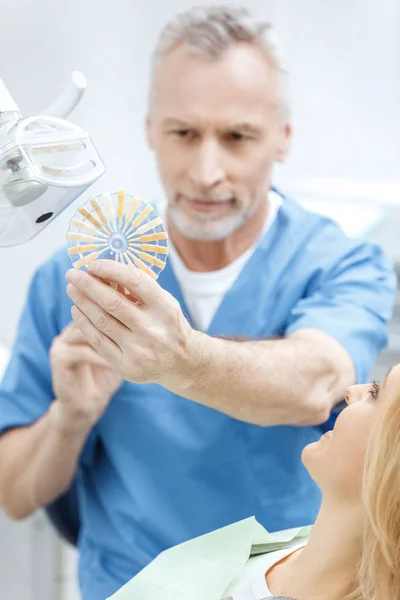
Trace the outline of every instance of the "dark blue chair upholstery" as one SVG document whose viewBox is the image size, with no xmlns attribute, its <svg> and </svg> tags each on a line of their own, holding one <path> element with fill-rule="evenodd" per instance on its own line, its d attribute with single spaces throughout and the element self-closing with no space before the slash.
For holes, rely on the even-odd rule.
<svg viewBox="0 0 400 600">
<path fill-rule="evenodd" d="M 59 534 L 63 539 L 72 545 L 76 546 L 78 538 L 80 526 L 80 520 L 76 482 L 73 483 L 66 493 L 45 508 L 48 518 Z"/>
</svg>

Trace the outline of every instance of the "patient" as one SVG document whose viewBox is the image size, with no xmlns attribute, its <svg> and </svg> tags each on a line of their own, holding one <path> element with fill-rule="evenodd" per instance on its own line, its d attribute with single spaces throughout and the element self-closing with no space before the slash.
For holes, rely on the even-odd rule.
<svg viewBox="0 0 400 600">
<path fill-rule="evenodd" d="M 389 371 L 382 384 L 360 385 L 349 388 L 346 394 L 348 406 L 339 416 L 333 431 L 325 434 L 318 442 L 308 445 L 303 452 L 303 463 L 322 491 L 323 501 L 309 540 L 289 549 L 251 558 L 237 581 L 233 582 L 227 595 L 235 600 L 262 600 L 275 597 L 303 600 L 400 600 L 400 364 Z"/>
<path fill-rule="evenodd" d="M 400 600 L 400 364 L 387 373 L 384 383 L 350 387 L 346 394 L 348 406 L 339 416 L 333 431 L 327 433 L 316 443 L 308 445 L 303 452 L 303 463 L 322 491 L 323 501 L 308 543 L 268 570 L 264 577 L 270 594 L 281 595 L 301 600 Z"/>
</svg>

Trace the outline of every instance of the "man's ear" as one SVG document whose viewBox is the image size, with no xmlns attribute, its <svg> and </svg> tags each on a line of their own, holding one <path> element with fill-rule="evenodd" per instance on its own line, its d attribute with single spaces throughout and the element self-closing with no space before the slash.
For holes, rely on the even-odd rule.
<svg viewBox="0 0 400 600">
<path fill-rule="evenodd" d="M 150 149 L 154 149 L 154 138 L 152 122 L 151 117 L 148 115 L 146 118 L 145 126 L 146 130 L 146 136 L 148 145 Z"/>
<path fill-rule="evenodd" d="M 293 130 L 291 125 L 289 122 L 284 124 L 280 133 L 280 138 L 279 143 L 277 148 L 276 161 L 279 162 L 284 162 L 288 154 L 291 147 L 292 137 Z"/>
</svg>

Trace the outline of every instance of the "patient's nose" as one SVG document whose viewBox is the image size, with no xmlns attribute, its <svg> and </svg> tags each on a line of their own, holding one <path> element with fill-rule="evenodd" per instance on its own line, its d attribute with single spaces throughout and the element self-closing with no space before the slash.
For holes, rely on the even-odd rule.
<svg viewBox="0 0 400 600">
<path fill-rule="evenodd" d="M 345 395 L 345 399 L 348 405 L 350 405 L 363 399 L 369 392 L 369 388 L 370 388 L 369 384 L 363 384 L 361 385 L 355 385 L 351 386 L 346 390 Z"/>
</svg>

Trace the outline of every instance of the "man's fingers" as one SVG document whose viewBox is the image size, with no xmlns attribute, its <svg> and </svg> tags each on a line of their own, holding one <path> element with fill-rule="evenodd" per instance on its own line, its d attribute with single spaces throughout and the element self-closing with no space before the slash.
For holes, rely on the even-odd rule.
<svg viewBox="0 0 400 600">
<path fill-rule="evenodd" d="M 111 315 L 119 322 L 121 327 L 129 329 L 136 323 L 135 318 L 137 307 L 124 295 L 98 279 L 86 273 L 74 271 L 66 278 L 71 281 L 67 287 L 67 293 L 75 305 L 77 305 L 92 321 L 97 326 L 103 330 L 107 325 L 104 321 L 104 317 L 100 313 Z M 98 324 L 96 319 L 101 319 Z M 97 305 L 97 312 L 94 310 Z M 108 331 L 104 332 L 108 335 Z"/>
<path fill-rule="evenodd" d="M 74 306 L 71 309 L 71 314 L 74 321 L 94 350 L 103 357 L 110 366 L 116 369 L 120 366 L 120 362 L 122 357 L 122 352 L 119 346 L 105 335 L 97 330 L 96 328 L 84 313 Z"/>
<path fill-rule="evenodd" d="M 70 346 L 62 345 L 58 350 L 56 357 L 56 360 L 68 366 L 73 366 L 81 364 L 88 364 L 92 366 L 107 368 L 111 368 L 105 359 L 101 356 L 89 345 L 68 345 Z"/>
<path fill-rule="evenodd" d="M 87 340 L 79 329 L 73 321 L 67 325 L 62 331 L 59 337 L 63 342 L 73 344 L 87 344 Z"/>
<path fill-rule="evenodd" d="M 160 294 L 160 285 L 148 274 L 136 267 L 119 263 L 109 260 L 103 260 L 97 260 L 88 265 L 88 269 L 91 274 L 102 279 L 118 284 L 128 289 L 132 296 L 140 301 L 149 307 L 155 304 Z"/>
</svg>

